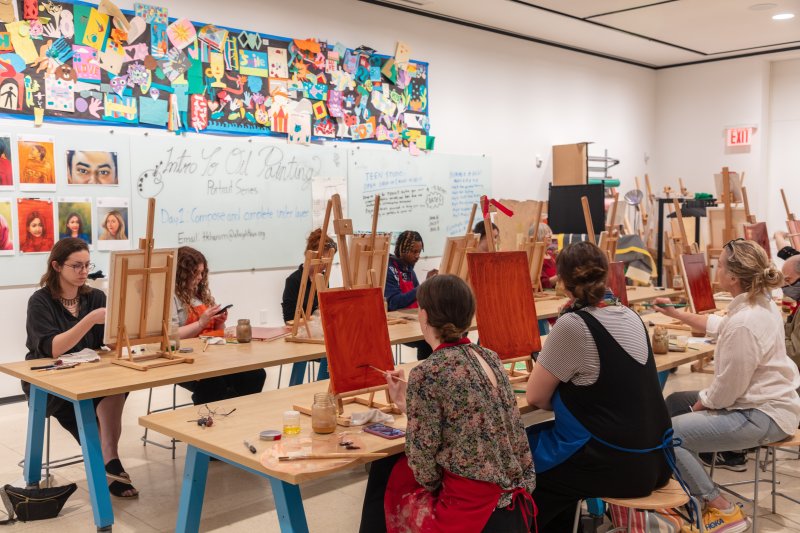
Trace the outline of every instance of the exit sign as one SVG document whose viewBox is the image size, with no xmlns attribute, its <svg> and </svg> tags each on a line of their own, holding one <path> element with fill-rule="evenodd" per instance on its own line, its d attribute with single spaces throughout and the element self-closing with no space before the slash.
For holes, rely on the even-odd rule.
<svg viewBox="0 0 800 533">
<path fill-rule="evenodd" d="M 753 127 L 742 127 L 740 128 L 728 128 L 726 131 L 726 144 L 728 147 L 745 146 L 751 146 L 751 136 L 753 131 Z"/>
</svg>

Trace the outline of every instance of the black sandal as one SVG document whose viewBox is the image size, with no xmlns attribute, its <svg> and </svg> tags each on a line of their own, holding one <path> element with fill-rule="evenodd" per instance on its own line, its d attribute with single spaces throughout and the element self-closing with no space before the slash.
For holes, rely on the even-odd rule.
<svg viewBox="0 0 800 533">
<path fill-rule="evenodd" d="M 109 485 L 109 492 L 113 495 L 120 498 L 134 498 L 138 497 L 138 491 L 131 485 L 129 473 L 125 472 L 118 458 L 110 461 L 105 466 L 107 478 L 113 480 Z M 135 493 L 130 494 L 131 490 Z"/>
</svg>

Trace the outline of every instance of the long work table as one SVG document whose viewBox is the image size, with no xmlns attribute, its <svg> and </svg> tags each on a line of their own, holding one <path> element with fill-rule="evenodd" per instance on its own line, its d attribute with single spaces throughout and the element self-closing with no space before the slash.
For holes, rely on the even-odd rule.
<svg viewBox="0 0 800 533">
<path fill-rule="evenodd" d="M 41 361 L 20 361 L 0 365 L 0 371 L 31 384 L 24 473 L 27 484 L 36 484 L 41 478 L 41 469 L 47 396 L 51 394 L 73 403 L 75 407 L 95 523 L 99 530 L 109 529 L 113 523 L 113 512 L 107 485 L 97 426 L 92 399 L 112 395 L 274 366 L 318 359 L 325 356 L 325 349 L 323 344 L 289 343 L 282 339 L 244 344 L 210 345 L 204 353 L 202 340 L 195 339 L 182 341 L 182 345 L 192 347 L 194 362 L 154 368 L 142 372 L 111 363 L 111 355 L 103 355 L 99 363 L 84 363 L 68 370 L 31 370 L 32 366 L 40 365 Z M 407 322 L 389 325 L 390 340 L 393 345 L 423 339 L 418 322 L 411 316 Z M 682 291 L 647 287 L 629 289 L 629 303 L 635 303 L 663 296 L 675 296 Z M 537 300 L 538 318 L 555 318 L 567 298 Z"/>
<path fill-rule="evenodd" d="M 294 405 L 311 405 L 315 393 L 328 391 L 328 380 L 221 401 L 218 406 L 226 411 L 237 408 L 234 414 L 205 429 L 186 421 L 196 417 L 196 411 L 189 407 L 140 417 L 140 425 L 188 444 L 176 528 L 177 533 L 193 533 L 199 531 L 209 458 L 214 457 L 269 480 L 282 532 L 302 533 L 309 531 L 299 485 L 304 482 L 328 476 L 349 467 L 375 460 L 367 458 L 328 459 L 281 462 L 276 457 L 294 453 L 314 453 L 347 452 L 339 443 L 343 437 L 359 448 L 356 452 L 374 452 L 392 455 L 404 451 L 404 439 L 388 440 L 364 432 L 358 427 L 338 427 L 332 435 L 316 435 L 311 429 L 310 416 L 301 416 L 301 433 L 299 437 L 272 442 L 259 441 L 259 433 L 266 429 L 281 430 L 282 412 Z M 713 352 L 714 346 L 707 343 L 695 343 L 685 352 L 674 352 L 655 356 L 658 371 L 662 371 L 695 361 Z M 528 405 L 524 394 L 516 394 L 521 413 L 531 412 L 535 409 Z M 395 415 L 394 427 L 406 428 L 406 415 Z M 367 407 L 355 404 L 346 404 L 345 410 L 348 414 Z M 243 444 L 245 440 L 258 448 L 254 455 Z M 407 371 L 418 363 L 401 365 Z M 515 388 L 524 389 L 524 384 L 518 384 Z"/>
</svg>

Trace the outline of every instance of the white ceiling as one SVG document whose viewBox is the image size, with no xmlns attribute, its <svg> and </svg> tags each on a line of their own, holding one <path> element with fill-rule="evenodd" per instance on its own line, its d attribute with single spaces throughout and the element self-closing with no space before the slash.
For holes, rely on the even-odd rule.
<svg viewBox="0 0 800 533">
<path fill-rule="evenodd" d="M 489 30 L 656 68 L 769 52 L 800 49 L 800 0 L 462 0 L 360 0 L 368 3 L 397 8 Z M 772 20 L 772 15 L 785 12 L 794 13 L 795 19 L 781 21 Z"/>
</svg>

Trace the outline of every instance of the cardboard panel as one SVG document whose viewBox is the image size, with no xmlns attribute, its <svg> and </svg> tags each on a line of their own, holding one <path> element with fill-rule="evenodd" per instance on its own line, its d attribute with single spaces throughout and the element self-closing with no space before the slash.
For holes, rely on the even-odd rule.
<svg viewBox="0 0 800 533">
<path fill-rule="evenodd" d="M 760 222 L 753 224 L 743 224 L 744 237 L 745 239 L 757 242 L 765 251 L 768 257 L 771 258 L 770 245 L 770 240 L 766 224 L 765 222 Z"/>
<path fill-rule="evenodd" d="M 611 290 L 620 300 L 625 306 L 629 306 L 625 276 L 625 264 L 621 261 L 609 262 L 609 267 L 607 285 Z"/>
<path fill-rule="evenodd" d="M 331 392 L 335 395 L 387 384 L 385 378 L 378 372 L 364 365 L 371 365 L 384 370 L 394 370 L 394 365 L 390 343 L 382 290 L 378 288 L 324 291 L 319 294 L 319 303 L 326 350 L 329 366 Z"/>
<path fill-rule="evenodd" d="M 582 143 L 563 145 L 554 145 L 552 149 L 553 159 L 553 185 L 577 185 L 586 184 L 588 179 L 588 143 Z"/>
<path fill-rule="evenodd" d="M 526 356 L 541 349 L 541 340 L 539 335 L 537 318 L 531 283 L 527 253 L 520 251 L 489 253 L 471 253 L 467 255 L 470 280 L 477 300 L 477 308 L 476 317 L 481 345 L 497 352 L 501 360 Z"/>
</svg>

